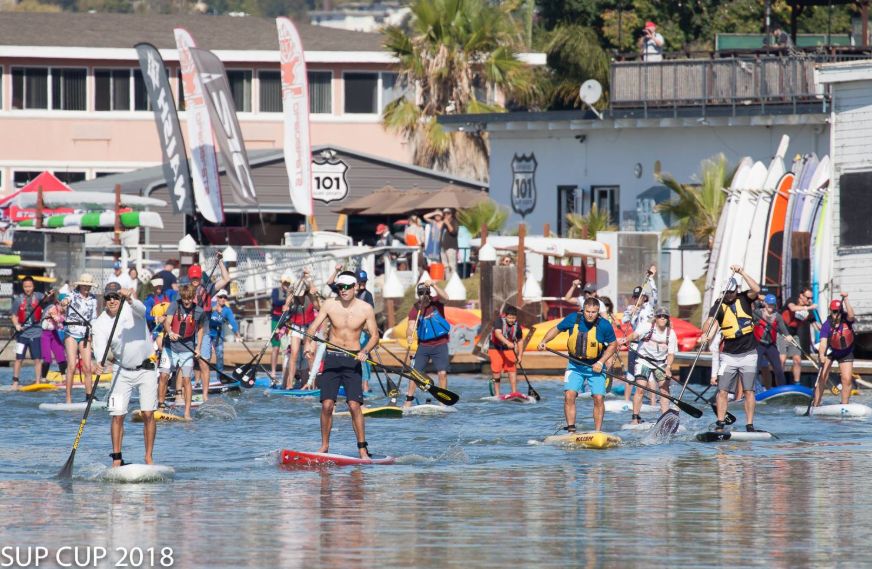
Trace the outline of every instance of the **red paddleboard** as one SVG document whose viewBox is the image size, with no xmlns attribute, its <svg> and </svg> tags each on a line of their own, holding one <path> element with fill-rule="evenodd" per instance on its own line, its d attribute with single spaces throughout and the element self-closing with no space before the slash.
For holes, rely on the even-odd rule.
<svg viewBox="0 0 872 569">
<path fill-rule="evenodd" d="M 783 238 L 789 198 L 789 192 L 794 182 L 795 174 L 789 171 L 778 181 L 777 190 L 772 203 L 766 242 L 763 272 L 764 284 L 773 285 L 781 284 L 781 261 Z"/>
<path fill-rule="evenodd" d="M 528 400 L 528 396 L 522 393 L 518 392 L 515 392 L 503 395 L 500 395 L 499 398 L 502 401 L 508 401 L 526 403 Z"/>
<path fill-rule="evenodd" d="M 281 454 L 281 462 L 283 466 L 294 467 L 329 466 L 370 465 L 387 465 L 392 464 L 397 460 L 393 457 L 376 455 L 376 457 L 371 459 L 362 459 L 357 457 L 328 453 L 324 453 L 304 452 L 284 449 Z"/>
</svg>

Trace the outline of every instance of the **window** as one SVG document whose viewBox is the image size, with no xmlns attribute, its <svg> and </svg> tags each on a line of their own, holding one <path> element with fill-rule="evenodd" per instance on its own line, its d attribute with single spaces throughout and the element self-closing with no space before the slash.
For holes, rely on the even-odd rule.
<svg viewBox="0 0 872 569">
<path fill-rule="evenodd" d="M 344 83 L 345 87 L 344 92 L 344 112 L 347 114 L 374 114 L 378 112 L 378 93 L 379 73 L 346 73 L 344 76 Z"/>
<path fill-rule="evenodd" d="M 567 237 L 570 225 L 566 218 L 567 214 L 577 213 L 577 202 L 576 198 L 577 190 L 577 186 L 570 186 L 566 185 L 557 187 L 557 195 L 558 199 L 557 208 L 557 232 L 558 236 Z"/>
<path fill-rule="evenodd" d="M 52 68 L 51 72 L 52 98 L 51 108 L 57 110 L 86 110 L 86 75 L 87 73 L 85 69 L 68 69 Z"/>
<path fill-rule="evenodd" d="M 609 211 L 610 220 L 610 224 L 618 225 L 620 219 L 619 200 L 619 186 L 591 186 L 591 205 L 595 204 L 600 212 Z"/>
<path fill-rule="evenodd" d="M 841 247 L 863 246 L 872 246 L 872 226 L 869 222 L 871 212 L 869 206 L 868 194 L 872 178 L 872 172 L 855 172 L 841 175 L 839 179 L 839 215 L 840 237 L 839 243 Z"/>
<path fill-rule="evenodd" d="M 130 110 L 130 69 L 104 70 L 94 70 L 95 94 L 95 111 L 107 111 Z"/>
<path fill-rule="evenodd" d="M 282 112 L 282 98 L 281 89 L 280 72 L 276 71 L 261 71 L 258 73 L 259 83 L 259 112 Z"/>
<path fill-rule="evenodd" d="M 114 171 L 109 172 L 105 171 L 96 171 L 94 177 L 95 179 L 113 175 L 117 174 L 120 172 Z"/>
<path fill-rule="evenodd" d="M 15 189 L 19 189 L 23 187 L 28 183 L 37 177 L 41 172 L 39 171 L 13 171 L 13 184 Z"/>
<path fill-rule="evenodd" d="M 311 71 L 307 73 L 308 84 L 309 106 L 310 113 L 315 114 L 332 114 L 332 72 L 326 71 Z"/>
<path fill-rule="evenodd" d="M 86 172 L 68 171 L 62 172 L 56 171 L 52 174 L 62 182 L 69 185 L 75 183 L 83 181 L 86 179 Z"/>
<path fill-rule="evenodd" d="M 12 109 L 48 109 L 48 68 L 12 68 Z"/>
<path fill-rule="evenodd" d="M 227 70 L 226 75 L 237 112 L 251 112 L 252 108 L 251 102 L 252 88 L 252 71 L 248 70 Z"/>
<path fill-rule="evenodd" d="M 139 111 L 149 111 L 153 110 L 148 94 L 147 88 L 143 78 L 141 70 L 137 69 L 133 70 L 134 84 L 134 110 Z"/>
</svg>

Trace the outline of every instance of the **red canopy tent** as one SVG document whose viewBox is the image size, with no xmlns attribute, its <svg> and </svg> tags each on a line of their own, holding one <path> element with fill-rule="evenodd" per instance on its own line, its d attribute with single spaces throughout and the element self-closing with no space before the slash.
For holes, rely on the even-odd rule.
<svg viewBox="0 0 872 569">
<path fill-rule="evenodd" d="M 36 208 L 20 208 L 16 205 L 16 197 L 23 193 L 37 193 L 41 186 L 43 192 L 72 192 L 73 190 L 49 172 L 43 172 L 19 190 L 7 196 L 0 198 L 0 212 L 3 218 L 16 222 L 36 218 Z M 43 209 L 43 215 L 67 214 L 75 211 L 66 207 L 57 209 Z"/>
</svg>

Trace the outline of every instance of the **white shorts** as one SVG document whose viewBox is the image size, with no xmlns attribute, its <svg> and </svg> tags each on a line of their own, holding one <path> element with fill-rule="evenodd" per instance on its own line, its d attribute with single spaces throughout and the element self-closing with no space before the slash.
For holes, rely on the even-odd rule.
<svg viewBox="0 0 872 569">
<path fill-rule="evenodd" d="M 138 389 L 141 411 L 155 411 L 157 407 L 157 397 L 158 375 L 155 370 L 127 370 L 116 367 L 114 371 L 116 378 L 108 403 L 108 409 L 111 416 L 123 416 L 127 414 L 129 402 L 134 388 Z"/>
</svg>

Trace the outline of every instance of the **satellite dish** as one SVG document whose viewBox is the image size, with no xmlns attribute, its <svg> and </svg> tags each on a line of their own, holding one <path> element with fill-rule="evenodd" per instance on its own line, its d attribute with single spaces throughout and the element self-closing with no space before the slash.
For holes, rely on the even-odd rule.
<svg viewBox="0 0 872 569">
<path fill-rule="evenodd" d="M 597 103 L 602 96 L 602 85 L 597 80 L 589 79 L 580 86 L 579 92 L 579 96 L 582 102 L 584 103 L 601 119 L 604 117 L 592 106 Z"/>
</svg>

